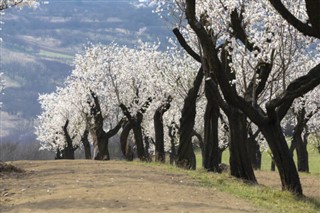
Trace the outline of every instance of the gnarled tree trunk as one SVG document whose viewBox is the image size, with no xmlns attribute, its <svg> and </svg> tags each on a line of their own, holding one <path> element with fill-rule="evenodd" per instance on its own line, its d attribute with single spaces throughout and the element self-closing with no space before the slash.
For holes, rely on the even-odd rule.
<svg viewBox="0 0 320 213">
<path fill-rule="evenodd" d="M 176 155 L 177 154 L 176 151 L 176 146 L 175 148 L 176 144 L 175 143 L 177 130 L 176 125 L 173 121 L 169 127 L 168 125 L 168 128 L 169 132 L 168 132 L 170 139 L 171 148 L 170 155 L 170 163 L 172 166 L 175 161 Z"/>
<path fill-rule="evenodd" d="M 219 113 L 219 108 L 218 104 L 215 99 L 213 94 L 213 88 L 211 88 L 212 84 L 211 84 L 207 81 L 206 80 L 205 87 L 205 93 L 207 100 L 207 104 L 205 113 L 204 118 L 204 146 L 203 163 L 203 167 L 209 171 L 217 172 L 221 172 L 219 170 L 220 157 L 219 153 L 218 130 L 218 122 L 220 111 Z"/>
<path fill-rule="evenodd" d="M 170 102 L 172 101 L 172 97 L 170 95 L 165 102 L 160 107 L 159 106 L 155 112 L 154 116 L 154 120 L 155 138 L 155 161 L 161 162 L 164 163 L 165 161 L 164 139 L 164 132 L 163 119 L 163 115 L 170 107 Z"/>
<path fill-rule="evenodd" d="M 256 183 L 257 181 L 254 174 L 249 156 L 247 149 L 247 127 L 246 116 L 241 112 L 237 109 L 231 108 L 228 114 L 227 114 L 229 122 L 230 129 L 231 139 L 229 147 L 230 153 L 230 167 L 231 175 L 251 182 Z"/>
<path fill-rule="evenodd" d="M 275 121 L 271 122 L 272 121 L 262 124 L 264 125 L 259 125 L 259 128 L 268 142 L 270 148 L 272 152 L 274 161 L 277 167 L 279 172 L 282 185 L 282 188 L 301 195 L 302 193 L 302 189 L 299 176 L 287 143 L 281 129 L 280 122 Z"/>
<path fill-rule="evenodd" d="M 131 129 L 131 124 L 127 121 L 124 125 L 123 129 L 120 135 L 120 140 L 121 148 L 122 152 L 126 159 L 126 160 L 131 161 L 133 160 L 133 156 L 132 149 L 129 149 L 128 151 L 128 137 L 130 132 L 132 128 Z"/>
<path fill-rule="evenodd" d="M 66 120 L 65 125 L 61 128 L 63 128 L 64 136 L 65 136 L 66 144 L 64 148 L 64 149 L 61 150 L 61 159 L 74 159 L 74 151 L 79 147 L 73 147 L 73 144 L 72 139 L 69 134 L 67 129 L 69 122 L 69 120 Z"/>
<path fill-rule="evenodd" d="M 118 123 L 116 127 L 110 130 L 106 133 L 103 128 L 103 123 L 104 119 L 102 116 L 101 108 L 99 100 L 97 96 L 94 92 L 91 91 L 91 95 L 93 99 L 94 103 L 90 103 L 91 109 L 91 113 L 93 116 L 94 122 L 94 126 L 91 130 L 92 138 L 93 138 L 94 150 L 94 159 L 97 160 L 110 160 L 110 156 L 108 148 L 108 143 L 109 139 L 117 133 L 121 127 L 122 124 L 124 120 L 123 119 Z"/>
<path fill-rule="evenodd" d="M 131 115 L 128 109 L 124 104 L 120 104 L 120 108 L 121 108 L 124 114 L 127 118 L 129 122 L 134 135 L 135 144 L 136 144 L 138 158 L 142 161 L 146 161 L 147 159 L 144 147 L 143 139 L 142 128 L 141 124 L 143 119 L 143 113 L 140 111 L 144 111 L 149 105 L 151 100 L 148 100 L 144 105 L 141 110 L 134 116 Z"/>
<path fill-rule="evenodd" d="M 89 132 L 90 131 L 86 130 L 83 133 L 82 137 L 81 135 L 81 141 L 83 145 L 85 152 L 85 159 L 91 159 L 91 149 L 90 144 L 88 138 Z"/>
<path fill-rule="evenodd" d="M 307 137 L 306 137 L 308 134 L 306 129 L 306 132 L 303 139 L 302 137 L 303 131 L 306 127 L 308 120 L 313 116 L 313 112 L 306 116 L 306 112 L 304 106 L 302 109 L 300 109 L 296 115 L 297 122 L 293 132 L 293 136 L 292 141 L 290 148 L 291 153 L 293 156 L 293 152 L 295 148 L 296 149 L 297 155 L 297 163 L 298 171 L 303 172 L 309 172 L 309 163 L 307 147 Z"/>
<path fill-rule="evenodd" d="M 249 130 L 249 134 L 247 146 L 248 151 L 250 158 L 251 164 L 254 170 L 260 170 L 261 168 L 261 157 L 262 157 L 259 144 L 256 138 L 260 131 L 257 131 L 254 135 L 252 132 L 251 127 Z"/>
<path fill-rule="evenodd" d="M 196 111 L 196 101 L 199 89 L 202 82 L 203 76 L 203 72 L 202 68 L 200 68 L 196 77 L 193 87 L 189 90 L 186 99 L 185 97 L 184 105 L 182 111 L 182 115 L 180 121 L 180 137 L 178 150 L 176 164 L 179 168 L 180 167 L 187 169 L 191 169 L 196 170 L 196 160 L 193 148 L 192 141 L 192 134 L 195 121 Z"/>
</svg>

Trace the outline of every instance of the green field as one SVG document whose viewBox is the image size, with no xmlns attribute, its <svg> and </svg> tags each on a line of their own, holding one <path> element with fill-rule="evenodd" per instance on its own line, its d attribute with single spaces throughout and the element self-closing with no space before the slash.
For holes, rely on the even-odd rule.
<svg viewBox="0 0 320 213">
<path fill-rule="evenodd" d="M 73 60 L 74 58 L 74 56 L 66 54 L 55 52 L 48 51 L 42 50 L 40 50 L 38 54 L 40 56 L 48 58 L 59 59 L 68 60 L 66 61 L 70 60 Z"/>
<path fill-rule="evenodd" d="M 315 175 L 320 175 L 320 154 L 317 149 L 313 146 L 312 145 L 308 145 L 309 161 L 309 166 L 310 174 Z M 262 159 L 261 170 L 264 171 L 270 171 L 271 169 L 271 159 L 270 155 L 266 152 L 262 152 Z M 202 167 L 202 158 L 200 150 L 196 150 L 197 165 L 197 169 L 201 169 Z M 229 151 L 228 149 L 223 152 L 222 161 L 222 163 L 228 164 L 229 166 Z M 294 154 L 294 158 L 295 162 L 297 161 L 296 154 L 295 152 Z"/>
</svg>

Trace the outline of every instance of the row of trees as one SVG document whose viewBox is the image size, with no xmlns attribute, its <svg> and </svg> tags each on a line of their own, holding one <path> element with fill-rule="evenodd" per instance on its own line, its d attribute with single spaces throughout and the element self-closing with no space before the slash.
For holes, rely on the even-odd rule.
<svg viewBox="0 0 320 213">
<path fill-rule="evenodd" d="M 195 41 L 200 46 L 196 53 L 185 43 L 185 49 L 190 51 L 200 63 L 205 72 L 206 82 L 211 87 L 212 96 L 209 98 L 227 114 L 229 120 L 231 136 L 230 150 L 236 157 L 230 159 L 231 170 L 235 171 L 234 175 L 255 182 L 255 178 L 249 163 L 245 149 L 246 139 L 246 117 L 256 124 L 266 139 L 271 150 L 275 162 L 279 171 L 283 188 L 302 195 L 300 180 L 281 127 L 281 122 L 291 107 L 295 99 L 314 89 L 320 83 L 319 44 L 319 15 L 315 11 L 319 9 L 319 3 L 314 1 L 262 1 L 258 2 L 246 1 L 228 1 L 220 2 L 204 1 L 198 2 L 194 0 L 166 2 L 168 1 L 157 1 L 161 12 L 164 8 L 169 8 L 181 20 L 185 19 L 188 25 L 184 27 L 186 33 L 186 37 L 190 42 Z M 192 163 L 192 155 L 185 155 L 184 160 Z M 278 86 L 274 82 L 274 78 L 279 77 Z M 266 92 L 270 95 L 262 96 Z M 317 96 L 315 100 L 320 100 Z"/>
<path fill-rule="evenodd" d="M 298 171 L 308 171 L 306 146 L 308 133 L 319 133 L 319 117 L 320 49 L 319 18 L 317 12 L 320 7 L 315 1 L 266 1 L 254 2 L 247 0 L 208 1 L 182 0 L 167 1 L 161 0 L 153 0 L 157 5 L 155 12 L 171 14 L 171 21 L 178 27 L 173 30 L 184 52 L 173 42 L 167 51 L 161 52 L 156 44 L 141 44 L 135 50 L 113 44 L 107 46 L 93 45 L 87 48 L 84 54 L 78 55 L 75 60 L 75 68 L 63 87 L 51 94 L 41 95 L 39 99 L 43 110 L 40 116 L 36 132 L 43 148 L 56 150 L 59 157 L 74 158 L 73 151 L 82 145 L 87 151 L 86 157 L 90 159 L 89 140 L 94 145 L 94 159 L 110 159 L 108 149 L 108 139 L 119 132 L 122 151 L 127 160 L 132 160 L 135 153 L 139 159 L 146 161 L 150 160 L 150 151 L 154 151 L 156 161 L 165 162 L 165 150 L 170 150 L 175 158 L 176 165 L 188 169 L 195 169 L 196 163 L 192 139 L 195 135 L 200 142 L 203 159 L 203 167 L 210 171 L 220 172 L 221 153 L 228 145 L 230 152 L 230 167 L 231 175 L 257 184 L 253 168 L 258 168 L 261 159 L 259 138 L 263 137 L 269 147 L 279 172 L 283 188 L 297 194 L 303 195 L 299 177 L 292 155 L 294 148 L 298 152 Z M 290 149 L 283 133 L 290 122 L 294 126 L 292 143 Z M 128 140 L 131 130 L 133 143 Z"/>
</svg>

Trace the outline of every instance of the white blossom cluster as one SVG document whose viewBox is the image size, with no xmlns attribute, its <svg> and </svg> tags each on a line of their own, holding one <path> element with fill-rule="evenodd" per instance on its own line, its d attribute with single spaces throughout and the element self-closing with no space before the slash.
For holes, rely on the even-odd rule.
<svg viewBox="0 0 320 213">
<path fill-rule="evenodd" d="M 70 123 L 68 127 L 71 136 L 75 137 L 74 145 L 79 145 L 80 141 L 79 136 L 83 130 L 92 124 L 92 119 L 90 113 L 91 108 L 94 104 L 92 100 L 91 92 L 94 92 L 100 101 L 101 113 L 105 121 L 104 129 L 107 130 L 113 126 L 122 118 L 123 114 L 119 107 L 119 104 L 124 104 L 133 116 L 138 112 L 143 109 L 143 105 L 151 98 L 152 100 L 148 107 L 145 109 L 143 122 L 144 132 L 154 138 L 153 117 L 155 110 L 163 104 L 170 95 L 173 99 L 170 109 L 163 117 L 164 120 L 165 132 L 172 121 L 178 123 L 183 100 L 197 70 L 198 66 L 194 61 L 175 48 L 171 48 L 165 52 L 159 51 L 159 44 L 142 43 L 134 49 L 133 49 L 113 43 L 109 45 L 91 45 L 86 48 L 84 53 L 76 55 L 74 62 L 75 67 L 70 76 L 65 83 L 65 87 L 59 88 L 52 94 L 47 94 L 41 95 L 39 99 L 42 109 L 42 114 L 39 116 L 36 134 L 41 142 L 43 148 L 50 149 L 63 148 L 65 141 L 61 130 L 67 118 Z M 171 146 L 167 143 L 166 147 Z"/>
<path fill-rule="evenodd" d="M 40 5 L 39 0 L 0 0 L 0 6 L 1 10 L 16 6 L 20 8 L 27 6 L 29 7 L 36 8 Z"/>
</svg>

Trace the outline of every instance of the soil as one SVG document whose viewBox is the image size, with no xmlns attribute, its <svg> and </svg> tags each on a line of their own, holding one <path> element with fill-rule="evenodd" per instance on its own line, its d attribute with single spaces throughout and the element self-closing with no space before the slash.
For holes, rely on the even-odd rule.
<svg viewBox="0 0 320 213">
<path fill-rule="evenodd" d="M 56 161 L 20 161 L 12 162 L 12 165 L 22 169 L 25 172 L 19 172 L 1 173 L 0 196 L 0 212 L 11 212 L 21 213 L 28 212 L 39 213 L 43 212 L 50 213 L 73 212 L 81 213 L 118 212 L 216 212 L 222 213 L 227 212 L 268 212 L 245 201 L 226 193 L 221 192 L 214 188 L 206 188 L 201 186 L 197 181 L 192 179 L 186 175 L 179 173 L 170 172 L 141 164 L 130 163 L 123 161 L 106 161 L 77 160 L 75 161 L 60 160 Z"/>
</svg>

